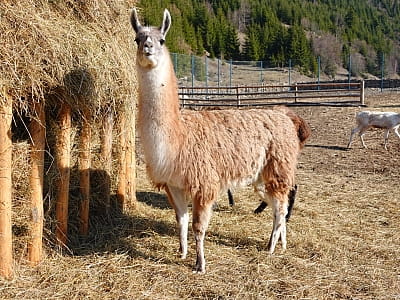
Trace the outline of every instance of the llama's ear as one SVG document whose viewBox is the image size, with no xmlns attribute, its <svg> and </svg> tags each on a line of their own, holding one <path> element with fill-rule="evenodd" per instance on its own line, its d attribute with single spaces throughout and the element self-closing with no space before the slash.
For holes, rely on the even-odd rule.
<svg viewBox="0 0 400 300">
<path fill-rule="evenodd" d="M 163 22 L 160 28 L 160 30 L 164 37 L 165 37 L 171 25 L 171 16 L 168 10 L 166 8 L 164 11 Z"/>
<path fill-rule="evenodd" d="M 137 13 L 136 8 L 133 8 L 131 14 L 131 20 L 130 18 L 131 24 L 135 32 L 138 33 L 138 32 L 141 27 Z"/>
</svg>

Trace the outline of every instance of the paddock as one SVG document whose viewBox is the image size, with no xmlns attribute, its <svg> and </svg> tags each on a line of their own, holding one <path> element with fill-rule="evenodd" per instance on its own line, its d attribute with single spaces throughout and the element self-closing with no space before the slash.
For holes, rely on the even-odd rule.
<svg viewBox="0 0 400 300">
<path fill-rule="evenodd" d="M 279 298 L 340 299 L 348 298 L 369 299 L 397 299 L 400 295 L 398 257 L 400 257 L 400 232 L 398 174 L 400 167 L 399 151 L 400 141 L 390 134 L 388 151 L 383 149 L 382 131 L 373 131 L 365 138 L 370 148 L 365 150 L 356 139 L 351 150 L 345 149 L 354 120 L 354 113 L 362 109 L 356 106 L 297 106 L 292 108 L 309 122 L 314 132 L 300 156 L 297 175 L 298 191 L 297 198 L 288 227 L 288 250 L 284 253 L 279 251 L 271 256 L 266 252 L 271 219 L 270 210 L 266 209 L 261 215 L 254 215 L 253 211 L 259 202 L 249 189 L 234 192 L 236 204 L 231 208 L 225 195 L 220 198 L 205 241 L 209 270 L 204 276 L 193 275 L 190 269 L 195 255 L 194 244 L 190 241 L 188 259 L 181 261 L 176 252 L 177 232 L 173 210 L 169 207 L 165 195 L 153 188 L 147 178 L 139 147 L 137 151 L 137 208 L 122 214 L 113 212 L 108 220 L 97 216 L 95 210 L 91 216 L 91 229 L 86 239 L 73 234 L 67 251 L 61 252 L 56 248 L 46 246 L 44 260 L 35 269 L 25 265 L 23 255 L 16 255 L 15 277 L 13 281 L 3 281 L 0 290 L 2 298 L 65 298 L 96 298 L 177 299 L 248 299 Z M 385 93 L 366 91 L 367 109 L 400 111 L 399 93 Z"/>
</svg>

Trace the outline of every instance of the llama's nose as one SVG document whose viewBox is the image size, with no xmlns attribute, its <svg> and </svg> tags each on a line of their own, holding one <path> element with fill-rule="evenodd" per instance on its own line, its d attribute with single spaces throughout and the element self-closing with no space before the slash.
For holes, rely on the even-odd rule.
<svg viewBox="0 0 400 300">
<path fill-rule="evenodd" d="M 147 38 L 144 44 L 144 52 L 147 54 L 151 54 L 153 51 L 153 43 L 150 38 Z"/>
</svg>

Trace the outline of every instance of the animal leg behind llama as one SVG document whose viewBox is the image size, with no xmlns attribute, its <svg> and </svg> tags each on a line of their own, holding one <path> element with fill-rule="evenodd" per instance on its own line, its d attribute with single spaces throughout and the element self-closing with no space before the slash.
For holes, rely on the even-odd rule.
<svg viewBox="0 0 400 300">
<path fill-rule="evenodd" d="M 137 51 L 136 64 L 139 87 L 138 118 L 138 128 L 149 176 L 155 185 L 165 189 L 171 204 L 174 209 L 179 229 L 180 249 L 181 257 L 185 258 L 188 250 L 187 241 L 189 216 L 187 198 L 192 200 L 192 224 L 196 245 L 196 259 L 195 272 L 205 273 L 204 240 L 212 211 L 212 206 L 219 194 L 231 188 L 236 188 L 263 183 L 265 192 L 265 199 L 273 210 L 273 227 L 270 239 L 267 247 L 270 253 L 274 252 L 277 241 L 281 238 L 283 250 L 286 248 L 286 223 L 285 219 L 288 209 L 288 194 L 293 185 L 298 155 L 300 150 L 296 127 L 289 117 L 281 111 L 267 110 L 180 111 L 177 83 L 169 53 L 165 45 L 165 38 L 171 24 L 171 15 L 165 10 L 161 28 L 142 26 L 138 18 L 137 11 L 133 9 L 130 22 L 136 34 Z"/>
</svg>

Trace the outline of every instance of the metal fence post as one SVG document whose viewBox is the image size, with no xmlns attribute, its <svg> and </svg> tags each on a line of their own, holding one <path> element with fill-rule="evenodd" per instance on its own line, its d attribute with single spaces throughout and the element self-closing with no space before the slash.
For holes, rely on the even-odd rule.
<svg viewBox="0 0 400 300">
<path fill-rule="evenodd" d="M 381 64 L 381 92 L 383 91 L 384 79 L 384 53 L 382 53 Z"/>
<path fill-rule="evenodd" d="M 288 76 L 289 76 L 288 80 L 288 84 L 291 85 L 291 74 L 292 62 L 290 58 L 289 60 L 289 69 Z"/>
<path fill-rule="evenodd" d="M 317 74 L 318 80 L 317 78 L 318 82 L 318 90 L 320 90 L 320 85 L 319 87 L 320 81 L 320 56 L 318 56 L 317 63 L 318 61 L 318 67 Z"/>
<path fill-rule="evenodd" d="M 194 74 L 194 57 L 195 56 L 191 55 L 191 81 L 192 89 L 192 93 L 193 95 L 194 79 L 195 79 Z"/>
<path fill-rule="evenodd" d="M 365 103 L 365 94 L 364 89 L 365 85 L 364 80 L 361 80 L 360 85 L 360 101 L 361 105 L 364 105 Z"/>
<path fill-rule="evenodd" d="M 208 87 L 208 58 L 209 57 L 205 56 L 205 86 Z"/>
<path fill-rule="evenodd" d="M 229 73 L 230 73 L 229 86 L 232 87 L 232 59 L 230 60 Z"/>
<path fill-rule="evenodd" d="M 348 81 L 349 85 L 351 81 L 351 69 L 352 65 L 351 58 L 351 53 L 349 53 L 349 57 L 348 70 Z M 348 88 L 349 88 L 350 91 L 350 84 Z"/>
<path fill-rule="evenodd" d="M 220 59 L 217 59 L 217 74 L 218 82 L 217 84 L 219 88 L 220 86 Z"/>
</svg>

